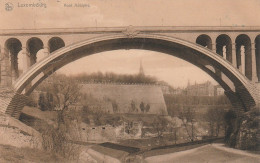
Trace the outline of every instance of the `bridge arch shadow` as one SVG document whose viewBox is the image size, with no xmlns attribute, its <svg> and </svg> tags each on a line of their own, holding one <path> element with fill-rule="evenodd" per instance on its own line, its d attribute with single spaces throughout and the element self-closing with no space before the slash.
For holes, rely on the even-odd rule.
<svg viewBox="0 0 260 163">
<path fill-rule="evenodd" d="M 174 56 L 189 62 L 203 70 L 213 78 L 225 89 L 225 93 L 235 107 L 247 110 L 256 104 L 256 99 L 253 95 L 250 81 L 241 73 L 227 61 L 220 56 L 208 49 L 197 44 L 171 37 L 160 35 L 142 34 L 138 34 L 134 37 L 129 37 L 123 34 L 114 34 L 90 39 L 64 47 L 54 52 L 48 57 L 32 66 L 29 70 L 17 79 L 13 86 L 16 94 L 20 94 L 29 95 L 35 88 L 38 85 L 51 74 L 67 64 L 86 56 L 101 52 L 122 49 L 138 49 L 154 51 L 163 53 Z M 227 76 L 228 80 L 224 80 L 223 76 Z M 218 75 L 219 70 L 222 74 Z"/>
</svg>

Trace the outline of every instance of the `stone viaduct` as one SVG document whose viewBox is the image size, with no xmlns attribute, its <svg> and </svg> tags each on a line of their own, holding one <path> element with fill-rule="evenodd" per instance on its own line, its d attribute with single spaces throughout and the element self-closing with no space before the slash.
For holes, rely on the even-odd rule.
<svg viewBox="0 0 260 163">
<path fill-rule="evenodd" d="M 0 113 L 10 115 L 19 119 L 21 109 L 25 104 L 27 97 L 37 85 L 55 71 L 67 64 L 85 56 L 105 51 L 121 49 L 140 49 L 160 52 L 183 59 L 191 63 L 200 68 L 207 73 L 213 78 L 225 89 L 225 93 L 230 100 L 234 107 L 245 110 L 245 111 L 260 103 L 260 27 L 189 27 L 137 27 L 130 26 L 126 27 L 112 27 L 64 29 L 38 29 L 0 30 L 0 49 L 1 69 L 0 80 L 1 84 L 0 93 Z M 41 59 L 37 58 L 40 50 L 44 57 Z M 22 59 L 23 67 L 18 64 Z"/>
</svg>

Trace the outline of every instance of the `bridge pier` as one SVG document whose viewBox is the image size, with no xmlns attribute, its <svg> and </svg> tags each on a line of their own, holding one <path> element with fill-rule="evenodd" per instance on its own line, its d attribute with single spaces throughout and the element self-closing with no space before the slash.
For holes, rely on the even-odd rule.
<svg viewBox="0 0 260 163">
<path fill-rule="evenodd" d="M 1 77 L 0 75 L 1 81 L 1 87 L 7 87 L 11 86 L 12 82 L 11 75 L 11 69 L 10 58 L 7 52 L 7 49 L 6 49 L 2 47 L 1 48 L 1 53 L 0 51 L 1 61 L 0 67 L 1 71 Z"/>
<path fill-rule="evenodd" d="M 251 47 L 252 55 L 252 59 L 251 57 L 252 65 L 251 63 L 252 67 L 252 81 L 254 82 L 258 82 L 257 72 L 256 59 L 256 52 L 255 43 L 252 43 Z"/>
<path fill-rule="evenodd" d="M 44 46 L 43 50 L 44 48 L 44 52 L 42 53 L 44 53 L 44 57 L 47 58 L 50 54 L 50 50 L 49 46 Z"/>
<path fill-rule="evenodd" d="M 235 90 L 238 92 L 234 92 L 230 90 L 231 91 L 225 91 L 225 95 L 227 96 L 231 103 L 233 107 L 236 111 L 241 112 L 245 112 L 251 110 L 249 109 L 256 105 L 259 105 L 259 103 L 255 103 L 252 99 L 249 98 L 251 97 L 246 97 L 244 91 L 245 91 L 247 90 L 242 90 L 242 89 L 240 90 Z M 242 101 L 243 99 L 243 103 Z"/>
<path fill-rule="evenodd" d="M 237 63 L 236 52 L 236 44 L 234 43 L 232 43 L 232 65 L 235 67 L 237 67 Z"/>
<path fill-rule="evenodd" d="M 260 107 L 260 82 L 256 83 L 255 82 L 253 89 L 256 91 L 254 91 L 256 98 L 257 96 L 256 101 L 256 106 Z"/>
<path fill-rule="evenodd" d="M 1 103 L 0 109 L 0 113 L 6 114 L 11 116 L 17 119 L 19 119 L 21 111 L 28 101 L 28 97 L 24 95 L 16 93 L 14 90 L 7 88 L 3 89 L 3 87 L 0 92 L 0 105 Z"/>
<path fill-rule="evenodd" d="M 25 71 L 25 72 L 29 69 L 30 65 L 30 58 L 27 47 L 23 46 L 25 47 L 22 47 L 22 51 L 23 63 L 23 71 Z"/>
<path fill-rule="evenodd" d="M 238 112 L 244 112 L 245 110 L 245 108 L 244 108 L 242 103 L 239 99 L 239 98 L 236 93 L 235 93 L 232 91 L 226 91 L 224 92 L 226 96 L 227 96 L 231 103 L 233 107 L 233 108 L 237 108 L 235 110 Z"/>
</svg>

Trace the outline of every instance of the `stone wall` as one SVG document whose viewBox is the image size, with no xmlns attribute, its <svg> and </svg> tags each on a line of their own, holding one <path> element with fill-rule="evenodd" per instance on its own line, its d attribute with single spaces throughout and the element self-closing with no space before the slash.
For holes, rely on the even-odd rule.
<svg viewBox="0 0 260 163">
<path fill-rule="evenodd" d="M 82 93 L 84 93 L 90 95 L 94 98 L 98 100 L 94 102 L 101 101 L 98 103 L 109 112 L 111 113 L 115 112 L 113 110 L 112 102 L 116 103 L 118 107 L 118 113 L 139 113 L 141 112 L 139 106 L 142 101 L 145 105 L 148 104 L 150 105 L 150 109 L 148 113 L 149 114 L 159 114 L 168 115 L 162 91 L 160 86 L 158 85 L 146 85 L 124 84 L 105 84 L 99 83 L 101 84 L 82 84 L 82 90 L 81 88 Z M 133 112 L 131 112 L 131 102 L 134 101 L 135 105 L 138 110 L 139 111 Z"/>
<path fill-rule="evenodd" d="M 109 126 L 111 125 L 99 126 L 90 126 L 83 123 L 82 122 L 81 127 L 77 132 L 79 132 L 80 141 L 87 142 L 99 142 L 116 141 L 116 134 L 115 127 Z"/>
</svg>

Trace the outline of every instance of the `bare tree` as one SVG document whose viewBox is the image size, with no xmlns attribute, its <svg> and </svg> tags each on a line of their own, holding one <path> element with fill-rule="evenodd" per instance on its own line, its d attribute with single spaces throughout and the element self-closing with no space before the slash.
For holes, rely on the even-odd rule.
<svg viewBox="0 0 260 163">
<path fill-rule="evenodd" d="M 156 131 L 158 140 L 160 141 L 163 135 L 163 132 L 166 131 L 167 127 L 167 120 L 162 117 L 158 117 L 154 119 L 152 125 L 154 130 Z"/>
<path fill-rule="evenodd" d="M 46 101 L 43 93 L 41 93 L 39 94 L 38 105 L 41 111 L 42 109 L 42 111 L 46 110 L 46 103 L 45 105 Z"/>
<path fill-rule="evenodd" d="M 101 120 L 103 115 L 105 114 L 101 107 L 99 106 L 97 107 L 93 107 L 96 108 L 92 113 L 91 116 L 92 114 L 92 118 L 96 126 L 97 125 L 102 125 L 102 120 Z"/>
<path fill-rule="evenodd" d="M 143 114 L 145 110 L 145 106 L 143 101 L 142 101 L 139 106 L 142 113 L 143 111 Z"/>
<path fill-rule="evenodd" d="M 116 101 L 117 100 L 113 100 L 111 101 L 113 110 L 114 113 L 118 113 L 119 112 L 118 105 Z"/>
<path fill-rule="evenodd" d="M 190 141 L 194 141 L 195 137 L 195 125 L 194 127 L 195 119 L 195 113 L 194 109 L 193 109 L 189 107 L 185 109 L 183 109 L 183 108 L 179 110 L 179 116 L 182 121 L 186 131 L 190 140 Z M 191 125 L 191 127 L 189 127 L 189 122 Z"/>
<path fill-rule="evenodd" d="M 148 104 L 146 104 L 145 109 L 146 114 L 148 111 L 149 113 L 150 107 L 150 105 Z"/>
<path fill-rule="evenodd" d="M 133 112 L 138 112 L 138 107 L 137 109 L 136 104 L 134 100 L 132 100 L 131 103 L 130 112 L 135 113 Z"/>
<path fill-rule="evenodd" d="M 80 123 L 78 117 L 79 117 L 74 108 L 76 108 L 72 106 L 77 103 L 79 99 L 80 95 L 80 85 L 75 81 L 71 78 L 61 75 L 55 75 L 52 80 L 45 83 L 41 86 L 43 90 L 50 94 L 53 98 L 53 104 L 57 113 L 57 126 L 52 126 L 48 125 L 42 133 L 43 145 L 44 149 L 48 151 L 57 153 L 67 158 L 76 158 L 78 150 L 77 146 L 71 142 L 71 137 L 68 132 L 70 129 L 72 122 L 76 122 Z"/>
<path fill-rule="evenodd" d="M 170 127 L 170 131 L 173 137 L 174 143 L 177 144 L 178 136 L 178 130 L 179 130 L 177 126 L 177 122 L 176 121 L 174 122 L 169 123 Z"/>
<path fill-rule="evenodd" d="M 52 82 L 49 82 L 46 89 L 47 92 L 52 95 L 54 103 L 55 110 L 57 111 L 58 115 L 58 125 L 60 125 L 62 123 L 64 123 L 64 119 L 65 113 L 69 108 L 72 105 L 77 103 L 79 99 L 80 95 L 80 86 L 76 81 L 71 78 L 67 77 L 63 75 L 56 75 L 58 76 L 54 76 L 54 80 L 53 78 Z"/>
<path fill-rule="evenodd" d="M 210 135 L 211 137 L 214 136 L 218 136 L 220 131 L 221 126 L 225 125 L 224 124 L 224 118 L 225 112 L 222 108 L 218 107 L 213 107 L 215 108 L 208 109 L 208 110 L 205 115 L 205 120 L 208 122 L 209 126 Z"/>
</svg>

